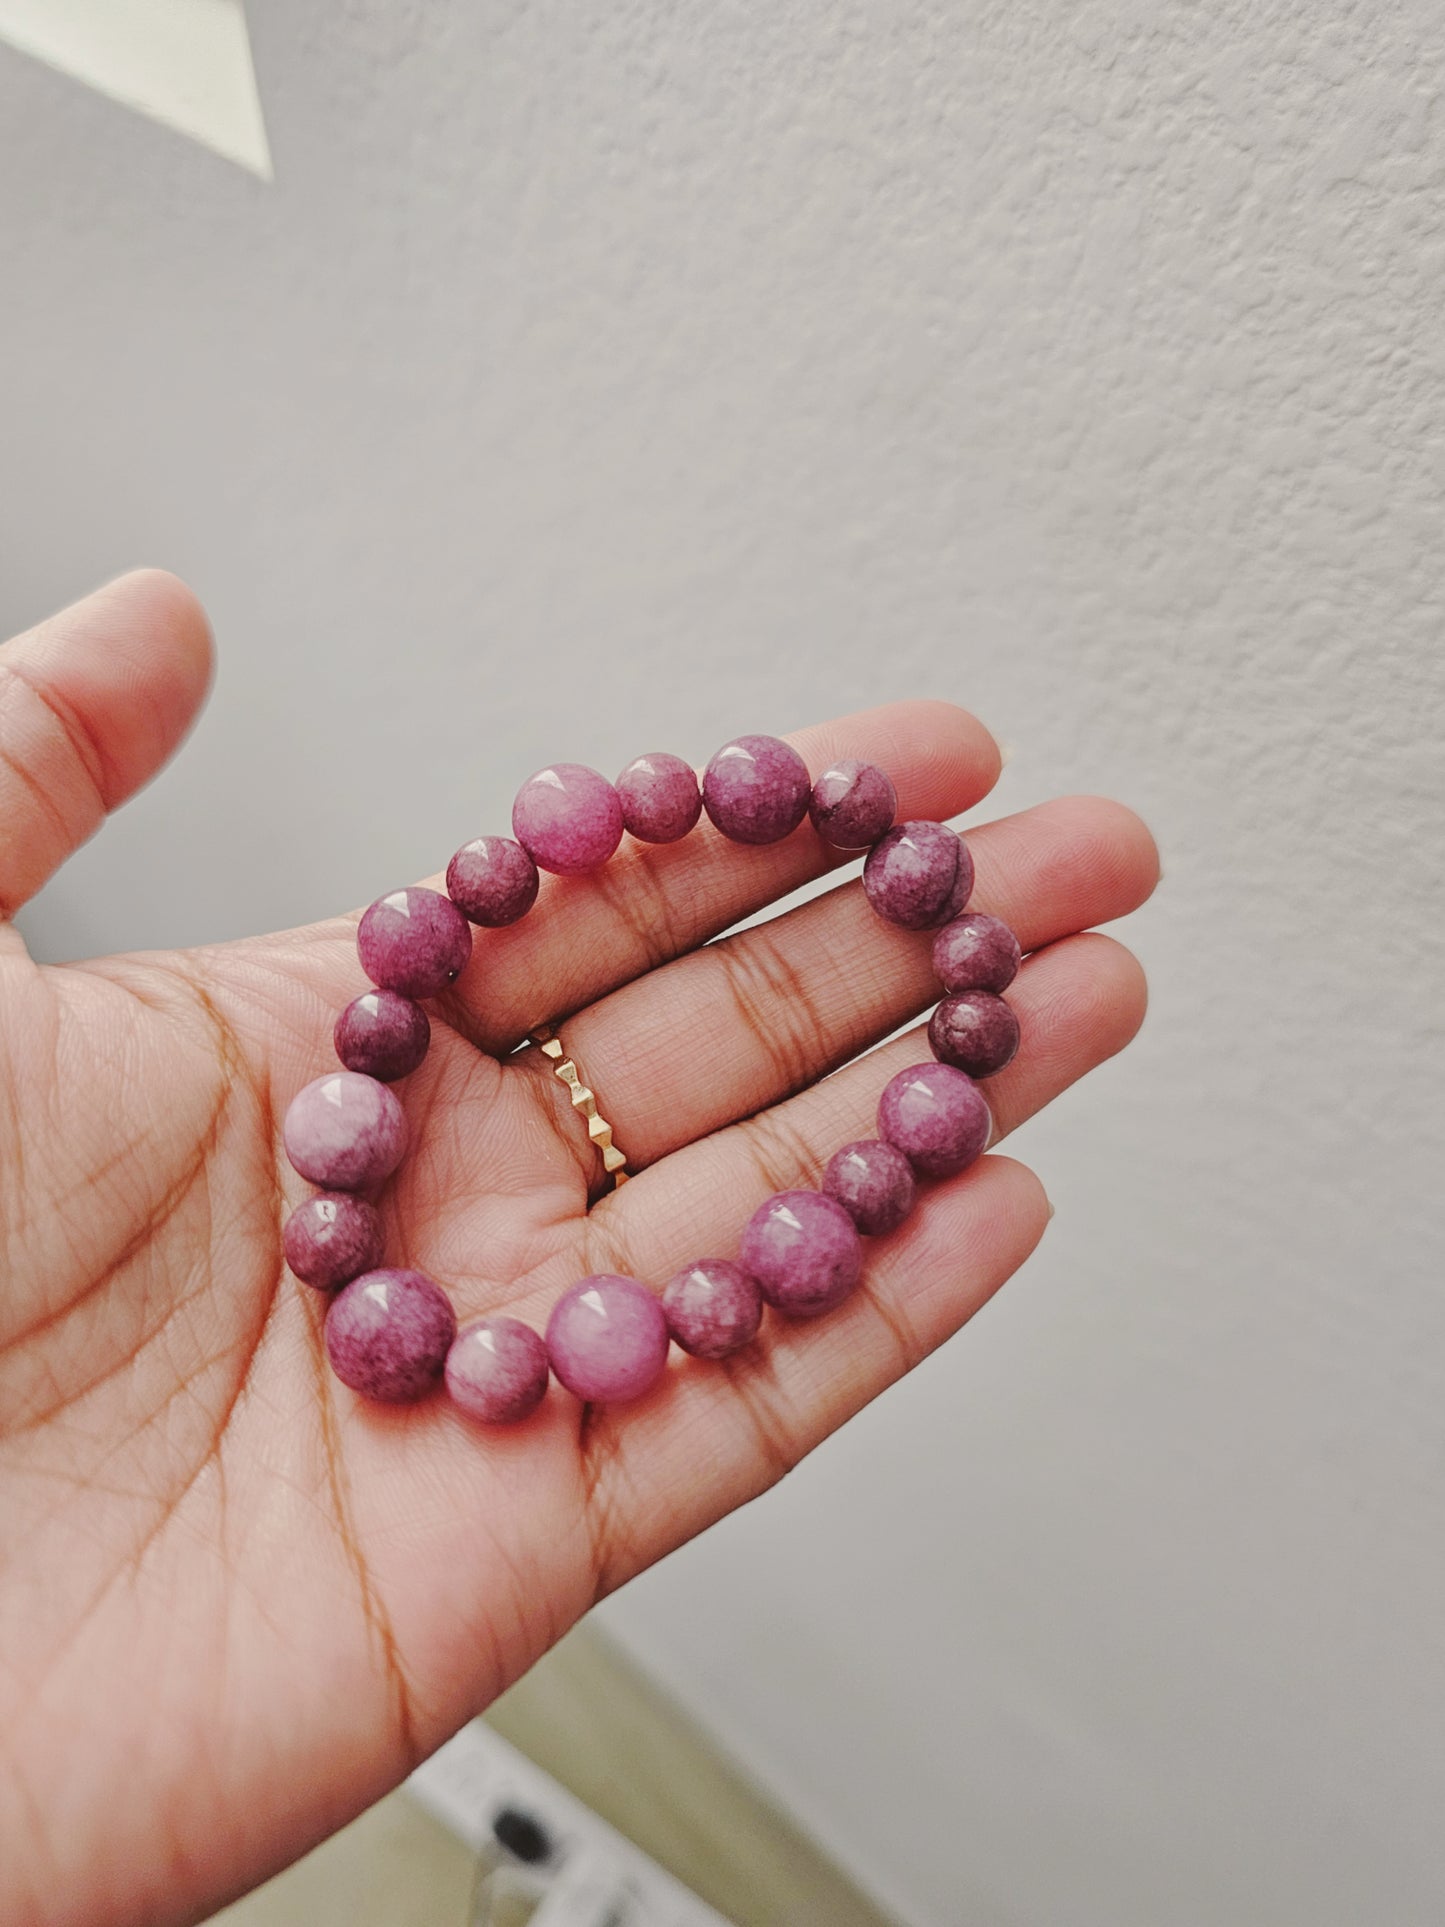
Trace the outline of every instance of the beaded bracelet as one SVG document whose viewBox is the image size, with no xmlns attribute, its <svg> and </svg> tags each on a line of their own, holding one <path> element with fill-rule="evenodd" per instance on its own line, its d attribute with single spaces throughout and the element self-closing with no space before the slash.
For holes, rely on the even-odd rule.
<svg viewBox="0 0 1445 1927">
<path fill-rule="evenodd" d="M 517 1422 L 537 1410 L 553 1374 L 580 1399 L 616 1404 L 642 1396 L 663 1374 L 671 1341 L 696 1358 L 722 1359 L 754 1340 L 766 1305 L 791 1319 L 817 1316 L 841 1304 L 860 1282 L 864 1238 L 893 1232 L 914 1208 L 918 1178 L 957 1174 L 983 1153 L 991 1117 L 975 1081 L 1004 1068 L 1019 1047 L 1019 1021 L 1001 994 L 1020 968 L 1019 941 L 999 919 L 966 910 L 974 864 L 962 837 L 930 819 L 895 824 L 896 789 L 884 770 L 852 760 L 836 762 L 812 783 L 802 757 L 781 739 L 751 734 L 724 745 L 699 779 L 686 761 L 666 753 L 637 757 L 612 785 L 589 767 L 560 762 L 529 778 L 514 799 L 513 839 L 486 835 L 460 848 L 446 870 L 446 894 L 412 886 L 377 900 L 362 916 L 356 938 L 361 965 L 373 986 L 340 1012 L 333 1039 L 343 1069 L 307 1084 L 284 1116 L 284 1147 L 296 1171 L 324 1189 L 296 1209 L 283 1230 L 286 1262 L 304 1283 L 334 1293 L 325 1316 L 325 1349 L 336 1376 L 362 1395 L 389 1403 L 417 1399 L 443 1381 L 454 1402 L 483 1422 Z M 745 845 L 778 842 L 809 816 L 818 835 L 838 852 L 867 853 L 862 876 L 867 901 L 883 919 L 912 931 L 934 930 L 932 963 L 945 993 L 928 1026 L 934 1061 L 900 1070 L 882 1091 L 875 1137 L 846 1144 L 829 1160 L 817 1189 L 790 1189 L 763 1202 L 743 1229 L 737 1259 L 699 1258 L 656 1294 L 638 1279 L 606 1274 L 582 1279 L 559 1298 L 543 1336 L 510 1315 L 482 1316 L 459 1328 L 447 1293 L 420 1271 L 383 1266 L 382 1219 L 367 1197 L 397 1169 L 409 1141 L 406 1116 L 390 1085 L 418 1067 L 427 1052 L 431 1025 L 420 1001 L 455 983 L 472 955 L 472 926 L 499 928 L 522 918 L 538 897 L 539 871 L 578 876 L 604 865 L 626 832 L 644 843 L 673 843 L 689 833 L 704 810 L 721 835 Z"/>
</svg>

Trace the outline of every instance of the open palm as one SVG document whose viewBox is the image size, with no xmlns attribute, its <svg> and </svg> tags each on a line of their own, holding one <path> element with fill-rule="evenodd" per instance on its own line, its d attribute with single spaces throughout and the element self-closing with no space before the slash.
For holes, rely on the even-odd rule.
<svg viewBox="0 0 1445 1927">
<path fill-rule="evenodd" d="M 829 1432 L 954 1331 L 1029 1254 L 1049 1216 L 1037 1178 L 997 1154 L 927 1193 L 901 1232 L 870 1245 L 864 1287 L 842 1310 L 812 1325 L 769 1319 L 757 1344 L 720 1366 L 675 1357 L 659 1389 L 625 1410 L 585 1408 L 555 1385 L 537 1417 L 512 1431 L 479 1429 L 442 1398 L 403 1411 L 365 1404 L 328 1374 L 321 1341 L 322 1300 L 283 1273 L 279 1225 L 306 1190 L 280 1154 L 278 1119 L 297 1088 L 330 1066 L 333 1013 L 361 989 L 352 917 L 230 945 L 39 969 L 8 924 L 0 937 L 0 1917 L 9 1923 L 191 1920 L 286 1862 L 379 1795 L 527 1667 L 604 1593 L 776 1479 Z M 839 1143 L 870 1133 L 878 1093 L 893 1071 L 928 1054 L 916 1035 L 873 1048 L 932 1000 L 928 942 L 873 918 L 855 881 L 719 944 L 707 941 L 826 867 L 808 827 L 766 850 L 732 847 L 704 825 L 680 846 L 626 849 L 598 876 L 549 880 L 525 923 L 479 937 L 462 982 L 434 1004 L 431 1054 L 401 1090 L 415 1147 L 384 1199 L 388 1257 L 436 1275 L 463 1315 L 504 1308 L 540 1327 L 559 1292 L 585 1272 L 620 1270 L 659 1284 L 692 1257 L 732 1254 L 747 1213 L 772 1190 L 812 1182 Z M 130 576 L 0 651 L 0 906 L 8 914 L 173 748 L 203 695 L 210 660 L 204 617 L 173 577 Z M 1023 1026 L 1019 1058 L 985 1087 L 1000 1137 L 1134 1034 L 1145 1002 L 1138 965 L 1111 939 L 1073 934 L 1135 908 L 1157 877 L 1149 833 L 1119 805 L 1071 798 L 971 832 L 979 906 L 1006 917 L 1031 953 L 1010 996 Z M 794 739 L 814 771 L 839 754 L 879 761 L 896 780 L 903 815 L 945 817 L 979 801 L 997 776 L 998 751 L 982 727 L 950 704 L 910 702 L 835 722 Z M 600 1199 L 596 1154 L 540 1053 L 510 1054 L 538 1023 L 559 1019 L 639 1176 Z"/>
</svg>

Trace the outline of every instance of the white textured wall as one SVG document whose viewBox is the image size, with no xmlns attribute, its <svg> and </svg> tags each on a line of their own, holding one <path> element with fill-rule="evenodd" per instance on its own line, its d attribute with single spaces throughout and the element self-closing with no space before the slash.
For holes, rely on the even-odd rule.
<svg viewBox="0 0 1445 1927">
<path fill-rule="evenodd" d="M 184 762 L 75 863 L 28 920 L 48 953 L 236 932 L 362 901 L 503 818 L 518 776 L 559 753 L 610 766 L 655 743 L 701 757 L 722 737 L 917 690 L 967 700 L 1016 748 L 1001 804 L 1087 786 L 1133 799 L 1161 833 L 1166 889 L 1130 933 L 1152 971 L 1156 1005 L 1140 1044 L 1024 1137 L 1060 1209 L 1040 1257 L 970 1331 L 777 1491 L 616 1600 L 606 1616 L 917 1927 L 1347 1927 L 1445 1918 L 1445 1256 L 1441 1236 L 1445 29 L 1437 0 L 1182 0 L 563 5 L 251 0 L 252 41 L 278 178 L 272 188 L 0 48 L 0 218 L 4 239 L 0 617 L 15 626 L 130 561 L 170 563 L 208 598 L 224 652 L 216 699 Z"/>
</svg>

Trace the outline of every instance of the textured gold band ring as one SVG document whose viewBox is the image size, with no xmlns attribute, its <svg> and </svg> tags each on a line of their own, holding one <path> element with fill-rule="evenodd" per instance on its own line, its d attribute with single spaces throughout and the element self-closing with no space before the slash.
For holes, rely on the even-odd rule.
<svg viewBox="0 0 1445 1927">
<path fill-rule="evenodd" d="M 614 1142 L 611 1125 L 599 1113 L 594 1093 L 582 1079 L 575 1061 L 566 1055 L 560 1038 L 551 1026 L 543 1026 L 530 1033 L 531 1040 L 551 1062 L 554 1075 L 568 1088 L 571 1102 L 585 1120 L 589 1137 L 601 1155 L 605 1173 L 612 1178 L 615 1189 L 628 1179 L 625 1154 Z"/>
</svg>

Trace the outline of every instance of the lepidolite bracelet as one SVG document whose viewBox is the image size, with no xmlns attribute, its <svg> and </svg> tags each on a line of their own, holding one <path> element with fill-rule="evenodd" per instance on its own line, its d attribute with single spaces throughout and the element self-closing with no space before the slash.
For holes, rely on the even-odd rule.
<svg viewBox="0 0 1445 1927">
<path fill-rule="evenodd" d="M 637 757 L 613 784 L 585 765 L 558 763 L 528 779 L 513 803 L 513 838 L 484 836 L 460 848 L 446 870 L 447 894 L 412 886 L 379 899 L 363 914 L 356 938 L 361 965 L 372 985 L 339 1014 L 333 1039 L 343 1069 L 312 1081 L 294 1097 L 284 1118 L 284 1147 L 298 1173 L 323 1188 L 293 1213 L 283 1231 L 287 1264 L 304 1283 L 334 1293 L 325 1318 L 325 1348 L 336 1376 L 365 1397 L 396 1403 L 419 1398 L 442 1381 L 455 1403 L 483 1422 L 517 1422 L 537 1410 L 553 1374 L 580 1399 L 618 1404 L 644 1395 L 663 1375 L 671 1342 L 698 1358 L 722 1359 L 755 1339 L 766 1305 L 790 1319 L 818 1316 L 841 1304 L 860 1282 L 864 1237 L 886 1237 L 914 1208 L 918 1178 L 954 1175 L 983 1153 L 992 1123 L 976 1081 L 1004 1068 L 1018 1050 L 1019 1022 L 1002 995 L 1020 968 L 1020 944 L 998 918 L 964 911 L 973 883 L 973 861 L 960 835 L 934 820 L 897 823 L 893 782 L 879 767 L 842 760 L 811 781 L 801 756 L 778 738 L 745 735 L 716 752 L 701 780 L 684 760 L 664 753 Z M 655 1292 L 636 1278 L 602 1274 L 580 1280 L 557 1301 L 543 1336 L 510 1315 L 481 1316 L 460 1328 L 442 1286 L 418 1271 L 385 1266 L 382 1218 L 368 1197 L 396 1170 L 408 1145 L 407 1118 L 391 1086 L 422 1063 L 431 1033 L 422 1001 L 455 982 L 472 956 L 472 926 L 505 927 L 527 914 L 539 894 L 539 869 L 572 876 L 600 868 L 628 833 L 643 843 L 668 844 L 688 834 L 704 811 L 724 837 L 745 844 L 775 843 L 810 817 L 816 833 L 838 852 L 866 853 L 862 885 L 879 916 L 909 931 L 933 930 L 932 965 L 945 993 L 928 1026 L 934 1060 L 901 1070 L 882 1091 L 875 1137 L 844 1145 L 825 1166 L 818 1189 L 788 1189 L 762 1203 L 744 1226 L 736 1258 L 700 1257 Z M 550 1029 L 538 1034 L 567 1071 L 608 1169 L 620 1181 L 624 1160 L 576 1067 Z"/>
</svg>

